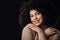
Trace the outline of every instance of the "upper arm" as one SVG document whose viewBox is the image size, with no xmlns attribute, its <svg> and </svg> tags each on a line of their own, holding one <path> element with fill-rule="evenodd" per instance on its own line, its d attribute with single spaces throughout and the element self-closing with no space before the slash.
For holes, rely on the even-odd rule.
<svg viewBox="0 0 60 40">
<path fill-rule="evenodd" d="M 60 31 L 57 29 L 56 28 L 57 33 L 50 37 L 51 40 L 60 40 Z"/>
<path fill-rule="evenodd" d="M 22 32 L 22 40 L 33 40 L 32 33 L 30 29 L 28 28 L 24 28 Z"/>
</svg>

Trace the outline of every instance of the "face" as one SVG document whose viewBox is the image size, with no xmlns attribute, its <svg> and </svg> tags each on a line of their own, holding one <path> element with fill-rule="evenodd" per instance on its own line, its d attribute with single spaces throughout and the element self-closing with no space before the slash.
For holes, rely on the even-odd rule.
<svg viewBox="0 0 60 40">
<path fill-rule="evenodd" d="M 41 25 L 43 22 L 43 18 L 42 13 L 37 10 L 33 9 L 31 10 L 30 11 L 30 18 L 32 23 L 37 26 Z"/>
</svg>

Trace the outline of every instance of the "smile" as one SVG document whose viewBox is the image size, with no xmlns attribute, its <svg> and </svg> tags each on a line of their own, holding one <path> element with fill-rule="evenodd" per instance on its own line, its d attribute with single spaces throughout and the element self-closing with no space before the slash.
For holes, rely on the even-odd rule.
<svg viewBox="0 0 60 40">
<path fill-rule="evenodd" d="M 35 20 L 37 21 L 34 21 L 34 23 L 39 23 L 39 20 Z"/>
</svg>

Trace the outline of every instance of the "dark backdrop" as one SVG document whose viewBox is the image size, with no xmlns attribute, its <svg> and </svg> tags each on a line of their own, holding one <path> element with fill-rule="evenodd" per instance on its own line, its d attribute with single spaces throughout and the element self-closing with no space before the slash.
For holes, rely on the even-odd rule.
<svg viewBox="0 0 60 40">
<path fill-rule="evenodd" d="M 51 6 L 53 9 L 54 10 L 52 14 L 49 14 L 49 19 L 48 19 L 49 21 L 47 23 L 49 27 L 50 25 L 53 26 L 54 28 L 57 28 L 58 30 L 60 30 L 59 26 L 60 27 L 60 14 L 59 13 L 60 13 L 60 6 L 59 6 L 60 1 L 59 0 L 56 0 L 56 1 L 55 0 L 49 0 L 52 1 L 50 2 Z M 17 23 L 18 25 L 17 25 L 17 38 L 18 38 L 18 40 L 20 40 L 21 38 L 22 27 L 20 26 L 20 24 L 19 24 L 19 15 L 20 15 L 19 10 L 21 12 L 22 9 L 21 8 L 23 7 L 23 3 L 24 3 L 24 5 L 27 5 L 25 4 L 26 3 L 28 2 L 28 0 L 17 0 L 16 6 L 17 5 L 17 15 L 18 15 L 18 22 Z M 24 3 L 24 2 L 26 2 Z M 44 0 L 43 0 L 44 1 Z"/>
</svg>

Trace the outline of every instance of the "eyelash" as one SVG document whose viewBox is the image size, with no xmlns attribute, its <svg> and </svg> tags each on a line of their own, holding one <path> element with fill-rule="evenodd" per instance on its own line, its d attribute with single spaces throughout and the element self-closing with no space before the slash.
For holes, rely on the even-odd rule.
<svg viewBox="0 0 60 40">
<path fill-rule="evenodd" d="M 36 15 L 39 15 L 40 13 L 41 12 L 37 12 Z M 32 15 L 29 17 L 33 17 L 33 15 Z"/>
<path fill-rule="evenodd" d="M 34 15 L 30 16 L 30 17 L 34 17 L 32 16 Z"/>
</svg>

